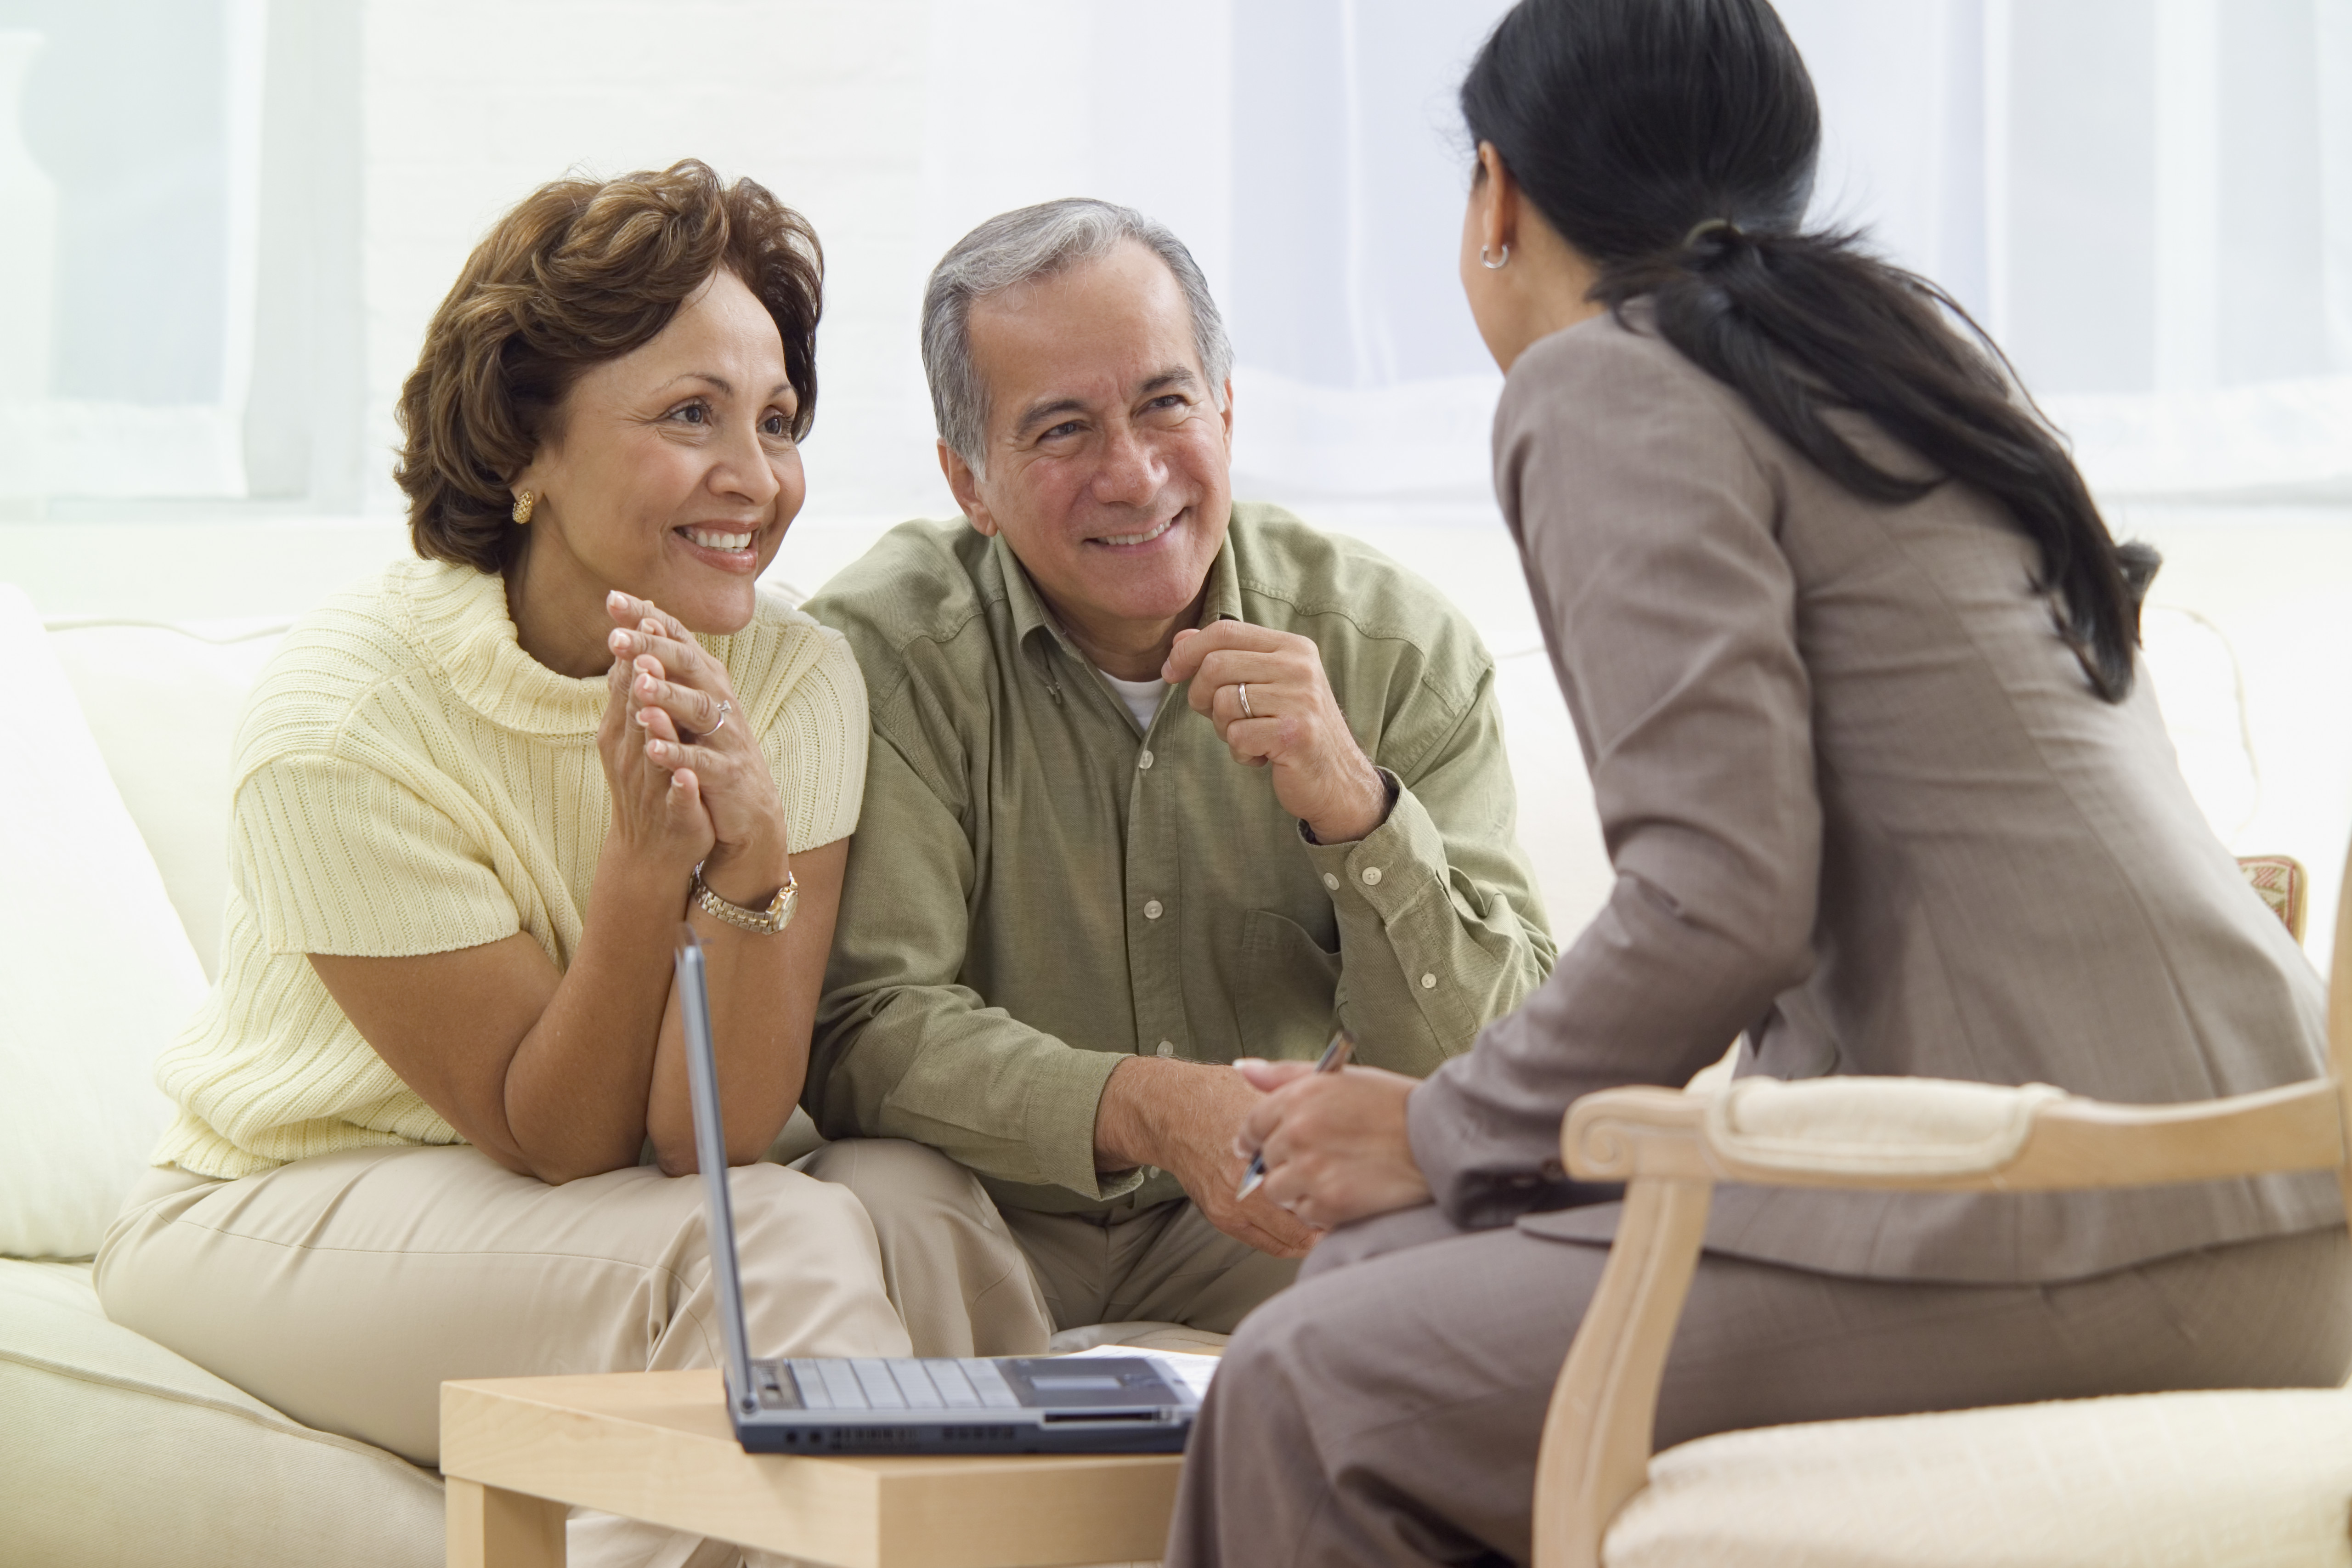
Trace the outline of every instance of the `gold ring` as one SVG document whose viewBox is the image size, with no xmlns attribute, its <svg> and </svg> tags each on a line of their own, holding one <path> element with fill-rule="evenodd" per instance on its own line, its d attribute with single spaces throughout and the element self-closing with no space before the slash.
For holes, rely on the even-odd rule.
<svg viewBox="0 0 2352 1568">
<path fill-rule="evenodd" d="M 1255 715 L 1250 703 L 1246 683 L 1241 683 L 1237 686 L 1241 709 L 1245 719 L 1254 719 Z"/>
</svg>

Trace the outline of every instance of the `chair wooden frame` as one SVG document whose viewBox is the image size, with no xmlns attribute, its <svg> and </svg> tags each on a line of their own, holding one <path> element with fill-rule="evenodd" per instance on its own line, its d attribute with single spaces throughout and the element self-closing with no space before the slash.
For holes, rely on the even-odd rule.
<svg viewBox="0 0 2352 1568">
<path fill-rule="evenodd" d="M 1698 1262 L 1714 1185 L 1720 1181 L 1761 1185 L 1994 1192 L 2051 1191 L 2149 1185 L 2332 1167 L 2352 1203 L 2352 900 L 2340 898 L 2329 999 L 2328 1077 L 2259 1093 L 2177 1105 L 2133 1107 L 2062 1095 L 2018 1107 L 2029 1120 L 2021 1144 L 1964 1168 L 1862 1171 L 1825 1148 L 1816 1163 L 1779 1151 L 1768 1165 L 1745 1158 L 1709 1133 L 1713 1093 L 1643 1087 L 1601 1090 L 1578 1100 L 1563 1122 L 1563 1159 L 1579 1180 L 1627 1183 L 1623 1214 L 1601 1279 L 1556 1384 L 1539 1450 L 1533 1518 L 1536 1568 L 1601 1568 L 1605 1532 L 1621 1510 L 1646 1486 L 1657 1403 L 1668 1350 Z M 1916 1096 L 1920 1079 L 1821 1079 L 1838 1093 L 1876 1081 Z M 2352 890 L 2352 856 L 2347 856 L 2346 889 Z"/>
</svg>

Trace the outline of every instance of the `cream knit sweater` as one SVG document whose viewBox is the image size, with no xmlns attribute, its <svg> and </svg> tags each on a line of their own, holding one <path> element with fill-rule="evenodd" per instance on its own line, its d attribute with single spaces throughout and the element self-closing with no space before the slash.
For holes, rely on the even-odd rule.
<svg viewBox="0 0 2352 1568">
<path fill-rule="evenodd" d="M 294 627 L 256 686 L 239 728 L 221 978 L 157 1067 L 157 1083 L 182 1109 L 152 1160 L 207 1176 L 239 1177 L 309 1156 L 362 1147 L 462 1141 L 366 1044 L 318 979 L 307 953 L 394 957 L 452 951 L 528 931 L 562 968 L 576 951 L 611 805 L 593 738 L 606 703 L 606 680 L 558 676 L 520 649 L 500 577 L 441 563 L 395 563 L 372 588 L 338 596 Z M 742 719 L 760 738 L 785 805 L 792 847 L 815 847 L 850 833 L 860 810 L 868 735 L 865 685 L 842 636 L 762 595 L 751 624 L 736 636 L 700 639 L 727 668 Z"/>
</svg>

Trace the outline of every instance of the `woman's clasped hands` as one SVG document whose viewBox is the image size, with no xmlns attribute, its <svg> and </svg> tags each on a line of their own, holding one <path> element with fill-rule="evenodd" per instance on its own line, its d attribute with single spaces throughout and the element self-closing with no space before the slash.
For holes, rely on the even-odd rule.
<svg viewBox="0 0 2352 1568">
<path fill-rule="evenodd" d="M 614 804 L 613 831 L 631 847 L 689 874 L 697 865 L 722 897 L 772 892 L 784 876 L 785 827 L 773 777 L 737 703 L 724 667 L 705 650 L 681 623 L 651 602 L 614 590 L 605 603 L 615 626 L 606 641 L 615 658 L 608 677 L 609 700 L 597 739 Z M 733 889 L 728 870 L 740 866 L 743 889 Z"/>
</svg>

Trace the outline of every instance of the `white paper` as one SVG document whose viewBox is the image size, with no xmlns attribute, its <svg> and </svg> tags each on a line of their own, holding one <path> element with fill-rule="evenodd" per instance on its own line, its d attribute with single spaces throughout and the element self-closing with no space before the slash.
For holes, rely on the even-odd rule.
<svg viewBox="0 0 2352 1568">
<path fill-rule="evenodd" d="M 1132 1346 L 1106 1344 L 1070 1353 L 1066 1359 L 1113 1357 L 1143 1357 L 1158 1363 L 1171 1379 L 1188 1388 L 1198 1398 L 1204 1398 L 1221 1361 L 1219 1357 L 1204 1354 L 1151 1350 Z"/>
</svg>

